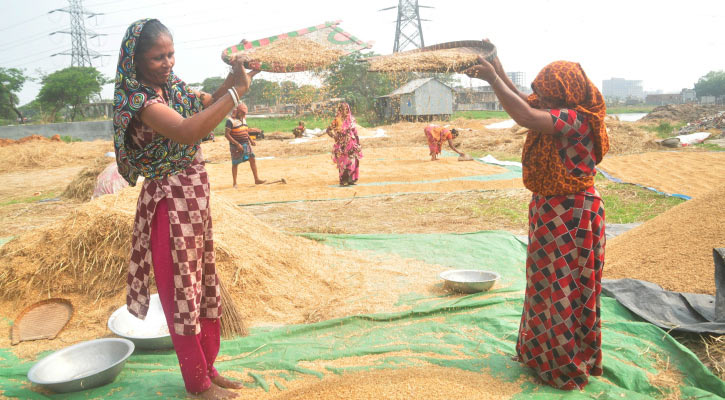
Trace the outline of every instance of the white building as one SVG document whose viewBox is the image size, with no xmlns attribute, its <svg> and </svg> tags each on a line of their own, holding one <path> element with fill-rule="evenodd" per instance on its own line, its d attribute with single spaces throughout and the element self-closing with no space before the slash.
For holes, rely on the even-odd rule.
<svg viewBox="0 0 725 400">
<path fill-rule="evenodd" d="M 612 78 L 608 80 L 603 80 L 602 89 L 602 93 L 605 98 L 613 98 L 625 100 L 630 98 L 643 99 L 646 97 L 643 89 L 641 80 L 628 80 L 621 78 Z"/>
</svg>

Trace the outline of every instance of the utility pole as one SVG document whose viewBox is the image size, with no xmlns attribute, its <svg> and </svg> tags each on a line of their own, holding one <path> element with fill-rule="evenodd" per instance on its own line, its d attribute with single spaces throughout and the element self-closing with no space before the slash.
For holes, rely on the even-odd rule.
<svg viewBox="0 0 725 400">
<path fill-rule="evenodd" d="M 71 66 L 76 66 L 81 67 L 88 66 L 92 66 L 91 59 L 99 58 L 103 55 L 87 48 L 87 37 L 93 38 L 103 35 L 86 30 L 84 22 L 84 16 L 90 17 L 102 14 L 83 11 L 82 0 L 68 0 L 69 6 L 65 8 L 52 10 L 48 13 L 59 12 L 66 12 L 70 14 L 71 20 L 71 31 L 56 31 L 49 34 L 65 33 L 71 35 L 72 45 L 70 52 L 67 50 L 63 52 L 56 53 L 50 56 L 65 55 L 71 55 Z"/>
<path fill-rule="evenodd" d="M 423 36 L 421 21 L 428 21 L 430 20 L 420 18 L 419 8 L 434 8 L 434 7 L 419 5 L 417 0 L 399 0 L 395 35 L 394 46 L 393 53 L 402 51 L 407 45 L 412 44 L 417 48 L 421 48 L 425 46 Z M 383 11 L 397 8 L 394 6 L 378 10 Z"/>
</svg>

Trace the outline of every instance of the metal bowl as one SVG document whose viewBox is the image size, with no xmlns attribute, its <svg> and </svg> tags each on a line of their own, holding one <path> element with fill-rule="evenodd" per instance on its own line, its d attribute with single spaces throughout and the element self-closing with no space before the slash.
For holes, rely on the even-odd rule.
<svg viewBox="0 0 725 400">
<path fill-rule="evenodd" d="M 104 338 L 79 343 L 57 351 L 37 362 L 28 372 L 28 379 L 33 383 L 42 386 L 55 392 L 73 392 L 92 388 L 104 385 L 113 381 L 123 368 L 127 359 L 134 352 L 134 345 L 131 341 L 120 338 Z"/>
<path fill-rule="evenodd" d="M 444 280 L 444 287 L 449 290 L 454 292 L 471 293 L 486 291 L 490 289 L 500 277 L 498 273 L 490 271 L 472 270 L 450 270 L 442 272 L 439 276 Z"/>
<path fill-rule="evenodd" d="M 173 344 L 169 332 L 168 327 L 158 294 L 152 294 L 150 298 L 149 310 L 145 319 L 141 320 L 128 312 L 126 305 L 122 306 L 112 313 L 108 320 L 108 328 L 115 334 L 131 341 L 135 344 L 136 348 L 143 349 L 166 349 L 173 348 Z"/>
</svg>

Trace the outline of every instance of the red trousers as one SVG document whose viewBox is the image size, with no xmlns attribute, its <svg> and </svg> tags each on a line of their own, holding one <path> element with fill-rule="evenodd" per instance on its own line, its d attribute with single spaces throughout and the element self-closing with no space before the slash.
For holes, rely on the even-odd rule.
<svg viewBox="0 0 725 400">
<path fill-rule="evenodd" d="M 175 333 L 173 323 L 174 301 L 174 268 L 170 245 L 170 227 L 168 213 L 168 207 L 166 199 L 162 199 L 157 205 L 151 226 L 151 245 L 154 274 L 159 295 L 177 356 L 187 392 L 196 394 L 207 390 L 211 385 L 211 379 L 219 375 L 213 365 L 217 356 L 220 346 L 220 327 L 218 319 L 200 318 L 201 332 L 196 335 L 179 335 Z"/>
</svg>

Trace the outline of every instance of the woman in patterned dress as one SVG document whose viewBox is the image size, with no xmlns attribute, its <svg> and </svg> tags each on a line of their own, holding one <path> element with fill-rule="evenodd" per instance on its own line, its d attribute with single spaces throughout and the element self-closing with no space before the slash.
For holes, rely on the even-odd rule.
<svg viewBox="0 0 725 400">
<path fill-rule="evenodd" d="M 339 105 L 336 117 L 325 132 L 336 140 L 333 148 L 332 157 L 338 168 L 340 186 L 356 185 L 359 175 L 359 161 L 362 156 L 360 141 L 357 132 L 355 119 L 352 115 L 349 105 L 343 102 Z"/>
<path fill-rule="evenodd" d="M 114 144 L 119 173 L 134 187 L 139 176 L 145 176 L 137 205 L 127 279 L 127 305 L 130 313 L 144 320 L 149 306 L 149 274 L 153 264 L 155 281 L 187 391 L 205 399 L 223 399 L 237 397 L 230 389 L 242 389 L 242 384 L 221 376 L 213 366 L 220 347 L 221 294 L 215 267 L 210 200 L 209 180 L 205 168 L 200 143 L 224 118 L 248 89 L 254 72 L 247 74 L 241 60 L 234 60 L 231 72 L 219 90 L 212 95 L 193 91 L 172 72 L 175 62 L 172 36 L 166 27 L 156 19 L 142 19 L 130 25 L 122 42 L 115 82 L 114 105 Z"/>
<path fill-rule="evenodd" d="M 436 161 L 438 156 L 442 152 L 443 143 L 447 141 L 451 149 L 462 157 L 466 154 L 462 153 L 454 146 L 453 141 L 458 135 L 458 130 L 454 128 L 450 129 L 432 124 L 424 128 L 429 147 L 429 154 L 431 157 L 431 161 Z"/>
<path fill-rule="evenodd" d="M 582 389 L 587 385 L 590 376 L 600 376 L 602 372 L 600 297 L 605 245 L 605 214 L 602 198 L 594 186 L 595 168 L 610 148 L 604 120 L 606 107 L 601 93 L 588 78 L 578 63 L 557 61 L 543 67 L 532 84 L 533 94 L 527 97 L 509 80 L 497 57 L 490 63 L 479 57 L 479 63 L 466 71 L 467 76 L 488 80 L 503 107 L 518 124 L 529 129 L 522 155 L 524 185 L 533 193 L 529 208 L 529 228 L 526 267 L 526 292 L 516 348 L 517 354 L 515 359 L 534 369 L 541 380 L 554 387 L 565 390 Z"/>
</svg>

